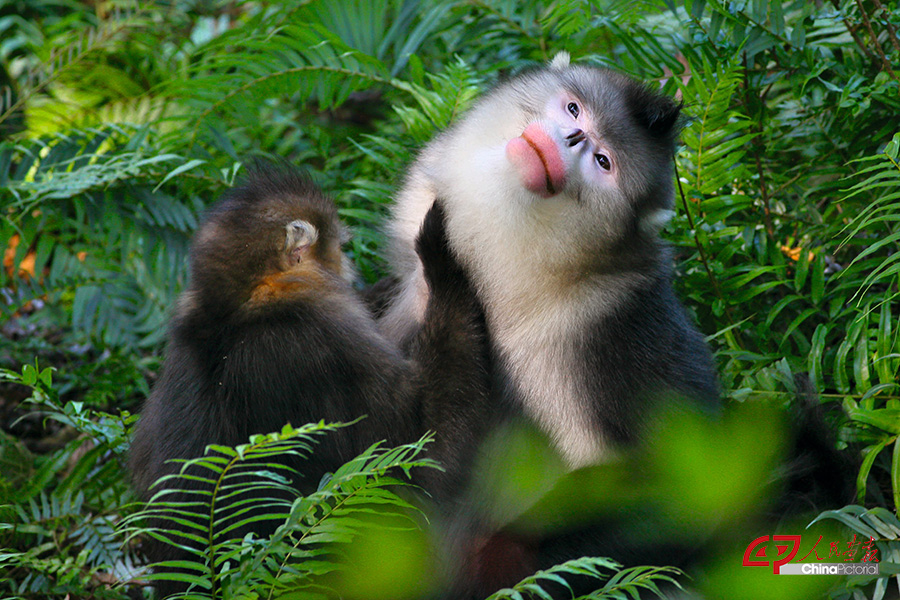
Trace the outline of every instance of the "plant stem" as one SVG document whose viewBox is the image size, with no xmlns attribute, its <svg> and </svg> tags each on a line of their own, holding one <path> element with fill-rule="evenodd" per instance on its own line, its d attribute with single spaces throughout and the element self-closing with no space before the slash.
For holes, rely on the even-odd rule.
<svg viewBox="0 0 900 600">
<path fill-rule="evenodd" d="M 700 258 L 714 291 L 715 295 L 722 303 L 725 312 L 730 325 L 735 322 L 729 307 L 722 294 L 716 278 L 712 271 L 704 249 L 697 236 L 695 224 L 683 188 L 677 166 L 677 161 L 673 161 L 675 164 L 675 170 L 676 180 L 680 196 L 689 225 L 692 232 L 692 236 Z M 736 332 L 736 339 L 739 339 L 739 332 Z"/>
</svg>

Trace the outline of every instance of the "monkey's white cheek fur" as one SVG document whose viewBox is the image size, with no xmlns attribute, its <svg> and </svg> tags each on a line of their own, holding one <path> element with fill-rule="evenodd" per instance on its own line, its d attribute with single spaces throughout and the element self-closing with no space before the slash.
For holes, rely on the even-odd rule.
<svg viewBox="0 0 900 600">
<path fill-rule="evenodd" d="M 530 191 L 543 197 L 551 197 L 562 191 L 566 176 L 566 165 L 562 158 L 557 144 L 541 123 L 535 122 L 528 125 L 520 136 L 509 141 L 506 146 L 506 156 L 518 173 L 523 186 Z"/>
</svg>

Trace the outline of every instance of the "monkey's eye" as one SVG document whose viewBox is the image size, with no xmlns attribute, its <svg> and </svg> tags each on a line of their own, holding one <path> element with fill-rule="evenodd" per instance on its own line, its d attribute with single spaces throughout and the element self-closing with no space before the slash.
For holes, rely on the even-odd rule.
<svg viewBox="0 0 900 600">
<path fill-rule="evenodd" d="M 569 102 L 566 107 L 568 111 L 574 118 L 578 117 L 580 113 L 580 109 L 578 105 L 574 102 Z"/>
<path fill-rule="evenodd" d="M 605 154 L 599 153 L 594 156 L 599 166 L 606 171 L 609 171 L 611 168 L 611 161 Z"/>
</svg>

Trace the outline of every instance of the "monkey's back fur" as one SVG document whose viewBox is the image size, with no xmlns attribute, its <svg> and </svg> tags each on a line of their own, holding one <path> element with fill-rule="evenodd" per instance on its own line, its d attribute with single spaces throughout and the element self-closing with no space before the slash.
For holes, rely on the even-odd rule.
<svg viewBox="0 0 900 600">
<path fill-rule="evenodd" d="M 175 473 L 181 466 L 167 461 L 200 457 L 209 444 L 232 446 L 246 443 L 251 435 L 279 431 L 287 422 L 297 427 L 310 422 L 349 422 L 368 414 L 363 421 L 320 437 L 309 458 L 286 454 L 270 459 L 294 470 L 292 486 L 304 494 L 314 491 L 325 472 L 332 472 L 379 439 L 394 445 L 411 441 L 419 430 L 415 392 L 416 378 L 409 361 L 376 330 L 375 323 L 343 275 L 340 232 L 335 206 L 304 178 L 290 171 L 260 169 L 215 205 L 196 234 L 191 251 L 191 281 L 174 314 L 162 373 L 145 405 L 134 438 L 129 462 L 135 486 L 144 501 L 160 490 L 150 486 L 162 476 Z M 197 501 L 191 490 L 207 490 L 203 483 L 189 478 L 168 479 L 161 487 L 175 491 L 162 499 L 168 502 Z M 155 540 L 148 546 L 151 561 L 198 560 L 192 552 Z M 252 531 L 260 538 L 271 534 L 278 523 L 266 519 L 221 534 L 237 539 Z M 184 590 L 185 584 L 165 579 L 156 584 L 159 598 Z M 176 521 L 157 519 L 151 525 L 182 530 Z M 179 541 L 199 550 L 198 545 L 186 538 Z M 219 502 L 246 502 L 243 496 Z"/>
<path fill-rule="evenodd" d="M 487 402 L 489 371 L 482 312 L 471 286 L 447 244 L 442 210 L 433 208 L 416 240 L 416 251 L 425 265 L 425 283 L 434 293 L 426 308 L 423 326 L 405 347 L 410 358 L 380 332 L 375 321 L 346 279 L 336 206 L 302 176 L 285 169 L 257 168 L 242 185 L 229 192 L 210 210 L 191 244 L 191 280 L 173 315 L 162 373 L 146 402 L 133 440 L 130 462 L 135 487 L 145 501 L 159 490 L 150 486 L 163 475 L 175 473 L 180 466 L 166 461 L 199 457 L 210 444 L 233 446 L 247 442 L 249 435 L 280 430 L 285 423 L 352 421 L 367 414 L 361 422 L 322 436 L 309 459 L 288 455 L 271 458 L 298 471 L 292 485 L 302 494 L 315 490 L 323 474 L 333 471 L 380 439 L 393 446 L 417 440 L 428 430 L 450 431 L 428 449 L 428 455 L 452 467 L 447 475 L 433 469 L 419 478 L 438 497 L 460 487 L 455 477 L 464 471 L 473 449 L 467 447 L 460 426 L 473 431 Z M 161 542 L 149 545 L 151 561 L 191 559 L 191 553 Z M 275 525 L 258 522 L 226 534 L 237 539 L 251 530 L 261 537 L 272 532 Z M 188 479 L 167 480 L 164 488 L 194 490 L 204 485 Z M 161 597 L 185 589 L 179 583 L 163 581 L 157 587 Z M 167 501 L 196 499 L 175 493 Z M 169 529 L 178 525 L 158 522 Z"/>
<path fill-rule="evenodd" d="M 370 413 L 367 426 L 323 437 L 310 463 L 304 465 L 305 485 L 315 485 L 322 473 L 338 466 L 378 439 L 404 440 L 412 428 L 412 414 L 397 399 L 408 399 L 412 381 L 408 362 L 375 329 L 365 308 L 341 273 L 338 224 L 335 207 L 304 178 L 290 172 L 263 170 L 224 198 L 210 213 L 197 235 L 191 254 L 192 283 L 180 301 L 173 321 L 162 374 L 146 404 L 132 445 L 131 464 L 137 489 L 145 492 L 156 478 L 173 470 L 165 460 L 200 456 L 208 444 L 238 445 L 254 434 L 279 430 L 287 421 L 296 426 L 319 420 L 349 421 Z M 282 249 L 284 225 L 294 219 L 306 219 L 318 228 L 319 238 L 304 266 L 285 272 L 275 262 Z"/>
<path fill-rule="evenodd" d="M 322 474 L 339 466 L 379 439 L 390 437 L 393 442 L 408 441 L 402 433 L 411 431 L 410 416 L 396 410 L 395 400 L 410 396 L 403 391 L 411 385 L 411 374 L 396 349 L 372 334 L 361 307 L 350 296 L 342 297 L 339 311 L 325 302 L 271 307 L 264 314 L 235 316 L 232 320 L 214 323 L 194 310 L 179 316 L 173 326 L 163 373 L 143 411 L 133 446 L 131 463 L 137 488 L 144 491 L 159 476 L 174 469 L 165 460 L 201 456 L 205 447 L 211 443 L 233 446 L 247 441 L 249 435 L 279 430 L 287 421 L 296 426 L 321 420 L 348 422 L 369 413 L 367 425 L 346 433 L 341 431 L 322 437 L 311 460 L 302 467 L 306 491 L 315 486 Z"/>
</svg>

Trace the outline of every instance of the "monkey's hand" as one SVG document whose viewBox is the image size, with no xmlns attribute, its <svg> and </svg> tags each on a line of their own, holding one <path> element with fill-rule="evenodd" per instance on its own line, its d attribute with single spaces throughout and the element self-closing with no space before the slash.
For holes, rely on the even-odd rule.
<svg viewBox="0 0 900 600">
<path fill-rule="evenodd" d="M 446 229 L 446 216 L 440 199 L 437 199 L 427 213 L 416 241 L 416 251 L 423 265 L 424 276 L 430 292 L 429 305 L 436 304 L 441 305 L 446 303 L 457 304 L 456 309 L 464 307 L 470 309 L 477 303 L 473 289 L 464 270 L 450 247 Z"/>
</svg>

